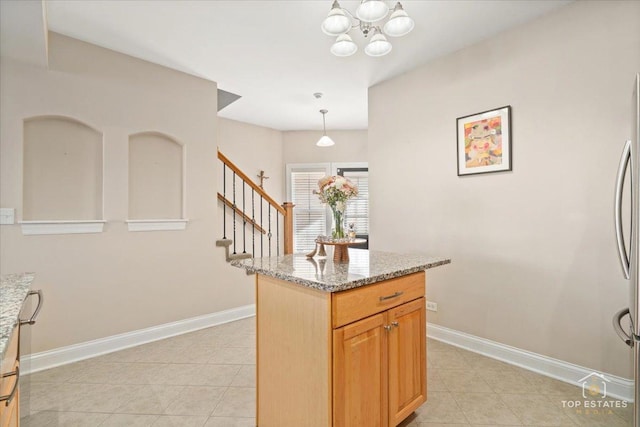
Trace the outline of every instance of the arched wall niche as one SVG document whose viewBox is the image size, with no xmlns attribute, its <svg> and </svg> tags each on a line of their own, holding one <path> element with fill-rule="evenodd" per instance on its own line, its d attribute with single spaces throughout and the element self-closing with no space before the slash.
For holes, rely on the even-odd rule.
<svg viewBox="0 0 640 427">
<path fill-rule="evenodd" d="M 172 230 L 186 228 L 184 179 L 185 171 L 185 146 L 175 138 L 156 131 L 148 131 L 129 135 L 129 177 L 128 186 L 129 192 L 128 199 L 129 203 L 128 222 L 130 231 Z"/>
<path fill-rule="evenodd" d="M 98 130 L 72 117 L 48 115 L 28 118 L 23 121 L 23 223 L 30 224 L 46 223 L 50 224 L 63 223 L 67 225 L 63 229 L 41 232 L 25 232 L 25 234 L 52 234 L 102 231 L 103 207 L 103 134 Z M 69 228 L 70 223 L 84 223 L 83 231 L 74 231 L 73 227 Z M 90 223 L 100 224 L 96 227 L 85 227 Z"/>
</svg>

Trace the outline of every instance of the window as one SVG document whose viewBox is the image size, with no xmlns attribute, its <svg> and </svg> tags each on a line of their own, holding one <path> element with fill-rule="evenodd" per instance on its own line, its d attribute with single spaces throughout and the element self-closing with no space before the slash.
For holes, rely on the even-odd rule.
<svg viewBox="0 0 640 427">
<path fill-rule="evenodd" d="M 314 167 L 316 168 L 298 169 L 291 169 L 289 174 L 290 184 L 290 199 L 294 205 L 294 232 L 293 245 L 294 253 L 302 252 L 312 250 L 315 246 L 315 240 L 318 235 L 325 235 L 327 228 L 327 213 L 326 208 L 320 201 L 313 191 L 317 189 L 318 180 L 327 175 L 327 170 L 323 167 Z"/>
<path fill-rule="evenodd" d="M 358 186 L 359 193 L 358 197 L 348 201 L 345 215 L 347 224 L 351 223 L 355 224 L 357 236 L 368 239 L 369 229 L 369 211 L 368 170 L 366 163 L 346 163 L 336 164 L 322 163 L 320 164 L 293 164 L 287 165 L 287 193 L 289 198 L 294 204 L 294 232 L 293 245 L 294 253 L 307 252 L 313 249 L 318 235 L 330 235 L 332 225 L 329 209 L 319 201 L 318 197 L 313 192 L 317 187 L 318 180 L 325 176 L 336 174 L 345 176 Z M 361 248 L 367 248 L 369 244 L 364 244 Z"/>
<path fill-rule="evenodd" d="M 337 173 L 351 180 L 358 187 L 358 197 L 348 200 L 345 216 L 347 224 L 354 223 L 357 235 L 369 235 L 369 202 L 368 175 L 368 168 L 339 168 Z"/>
</svg>

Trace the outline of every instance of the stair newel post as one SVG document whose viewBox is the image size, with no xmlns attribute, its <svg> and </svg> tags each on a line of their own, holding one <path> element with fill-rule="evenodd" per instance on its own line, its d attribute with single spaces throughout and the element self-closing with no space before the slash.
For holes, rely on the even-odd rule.
<svg viewBox="0 0 640 427">
<path fill-rule="evenodd" d="M 264 230 L 263 223 L 263 197 L 261 194 L 260 199 L 260 225 Z M 263 257 L 264 256 L 263 251 L 263 233 L 261 233 L 260 236 L 260 241 L 261 257 Z"/>
<path fill-rule="evenodd" d="M 243 238 L 243 254 L 247 253 L 246 252 L 246 217 L 247 216 L 243 215 L 243 231 L 242 230 Z M 245 201 L 245 192 L 246 184 L 244 180 L 243 179 L 242 186 L 242 210 L 243 214 L 246 212 Z"/>
<path fill-rule="evenodd" d="M 291 202 L 286 202 L 281 206 L 285 209 L 284 222 L 284 253 L 285 255 L 293 253 L 293 209 L 295 205 Z"/>
<path fill-rule="evenodd" d="M 233 254 L 236 254 L 236 212 L 237 208 L 236 201 L 236 174 L 234 171 L 233 176 L 233 229 Z"/>
<path fill-rule="evenodd" d="M 226 205 L 227 204 L 223 203 L 223 239 L 226 239 Z M 226 164 L 223 163 L 223 194 L 226 200 Z"/>
</svg>

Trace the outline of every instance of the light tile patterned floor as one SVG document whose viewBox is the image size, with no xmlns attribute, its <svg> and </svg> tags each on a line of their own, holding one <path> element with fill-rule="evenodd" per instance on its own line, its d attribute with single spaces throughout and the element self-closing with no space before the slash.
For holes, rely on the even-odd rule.
<svg viewBox="0 0 640 427">
<path fill-rule="evenodd" d="M 255 318 L 249 318 L 141 346 L 31 375 L 31 415 L 23 419 L 23 426 L 133 427 L 142 426 L 165 427 L 255 427 Z M 631 426 L 631 408 L 596 412 L 564 408 L 563 401 L 583 400 L 579 388 L 509 365 L 432 340 L 428 340 L 428 401 L 403 423 L 401 427 L 451 427 L 471 425 L 508 426 Z"/>
</svg>

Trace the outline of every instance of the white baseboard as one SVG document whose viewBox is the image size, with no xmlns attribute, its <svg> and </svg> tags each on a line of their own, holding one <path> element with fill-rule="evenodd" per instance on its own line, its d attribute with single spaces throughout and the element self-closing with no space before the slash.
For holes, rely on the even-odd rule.
<svg viewBox="0 0 640 427">
<path fill-rule="evenodd" d="M 496 359 L 552 378 L 581 387 L 579 380 L 595 372 L 591 369 L 573 364 L 482 338 L 437 325 L 429 322 L 427 328 L 427 337 L 439 341 Z M 632 402 L 634 394 L 634 381 L 624 378 L 604 373 L 605 377 L 611 382 L 607 386 L 607 396 Z"/>
<path fill-rule="evenodd" d="M 182 320 L 134 331 L 37 353 L 21 356 L 21 374 L 28 374 L 98 356 L 166 338 L 253 316 L 257 312 L 254 304 Z"/>
<path fill-rule="evenodd" d="M 28 374 L 98 356 L 143 344 L 249 317 L 255 316 L 256 308 L 254 304 L 143 329 L 29 355 L 24 355 L 21 374 Z M 591 369 L 541 355 L 461 332 L 434 324 L 430 322 L 427 327 L 427 337 L 505 362 L 577 386 L 581 386 L 578 380 L 592 373 Z M 605 373 L 610 383 L 607 388 L 608 396 L 633 402 L 634 381 Z"/>
</svg>

